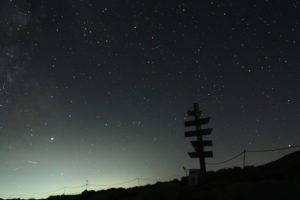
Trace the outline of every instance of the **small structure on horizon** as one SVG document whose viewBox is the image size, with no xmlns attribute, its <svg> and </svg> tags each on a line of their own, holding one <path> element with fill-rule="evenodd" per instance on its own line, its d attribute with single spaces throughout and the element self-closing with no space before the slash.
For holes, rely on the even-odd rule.
<svg viewBox="0 0 300 200">
<path fill-rule="evenodd" d="M 212 146 L 212 141 L 210 140 L 204 140 L 203 137 L 205 135 L 210 135 L 213 129 L 212 128 L 202 129 L 201 125 L 208 124 L 210 120 L 210 118 L 200 118 L 201 116 L 201 112 L 199 108 L 199 104 L 198 103 L 194 103 L 193 108 L 194 106 L 193 110 L 189 110 L 187 113 L 189 117 L 190 116 L 194 117 L 194 119 L 189 121 L 185 121 L 184 124 L 185 127 L 190 127 L 195 126 L 195 130 L 187 131 L 185 133 L 185 137 L 197 137 L 197 140 L 191 141 L 191 143 L 195 150 L 195 152 L 188 152 L 189 156 L 192 158 L 199 158 L 200 164 L 200 169 L 197 174 L 195 169 L 188 171 L 190 172 L 189 177 L 189 182 L 192 184 L 197 184 L 194 177 L 198 177 L 198 180 L 202 175 L 202 177 L 206 175 L 206 169 L 205 158 L 213 157 L 213 155 L 212 151 L 205 151 L 205 146 Z"/>
<path fill-rule="evenodd" d="M 189 169 L 189 173 L 187 178 L 189 186 L 190 185 L 198 185 L 199 183 L 199 177 L 201 176 L 200 174 L 200 170 L 198 169 Z"/>
</svg>

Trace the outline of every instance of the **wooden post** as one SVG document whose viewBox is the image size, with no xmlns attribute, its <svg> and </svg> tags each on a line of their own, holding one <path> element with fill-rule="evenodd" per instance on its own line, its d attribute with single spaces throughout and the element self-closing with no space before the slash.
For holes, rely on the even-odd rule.
<svg viewBox="0 0 300 200">
<path fill-rule="evenodd" d="M 243 168 L 245 168 L 246 158 L 246 150 L 244 150 L 243 153 Z"/>
<path fill-rule="evenodd" d="M 201 173 L 203 175 L 207 174 L 206 173 L 205 157 L 204 156 L 200 156 L 199 158 Z M 195 119 L 195 120 L 199 120 L 200 118 L 201 113 L 200 112 L 198 103 L 194 103 Z M 197 124 L 196 127 L 196 131 L 200 131 L 201 129 L 201 124 Z M 203 141 L 202 136 L 203 135 L 198 135 L 197 138 L 198 141 L 201 142 Z M 204 148 L 203 145 L 201 145 L 198 150 L 200 152 L 204 152 Z"/>
<path fill-rule="evenodd" d="M 199 104 L 198 103 L 194 103 L 193 108 L 193 110 L 188 111 L 188 115 L 194 117 L 194 120 L 189 121 L 185 121 L 185 126 L 187 127 L 191 126 L 195 126 L 196 129 L 192 131 L 186 131 L 185 133 L 185 137 L 189 137 L 196 136 L 198 140 L 194 141 L 191 141 L 192 144 L 195 150 L 195 152 L 191 152 L 187 153 L 189 154 L 191 158 L 199 158 L 200 168 L 201 172 L 201 176 L 205 176 L 206 175 L 206 171 L 205 158 L 208 157 L 212 157 L 213 155 L 211 151 L 204 152 L 204 147 L 207 146 L 212 146 L 212 141 L 210 140 L 203 140 L 203 135 L 207 135 L 211 134 L 212 130 L 213 129 L 202 129 L 201 125 L 206 124 L 209 122 L 210 118 L 200 118 L 201 116 L 201 112 L 199 108 Z"/>
</svg>

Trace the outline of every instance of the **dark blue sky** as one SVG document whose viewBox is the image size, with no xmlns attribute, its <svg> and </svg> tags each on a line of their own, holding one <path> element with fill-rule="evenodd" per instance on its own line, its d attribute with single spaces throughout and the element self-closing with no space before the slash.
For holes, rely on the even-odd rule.
<svg viewBox="0 0 300 200">
<path fill-rule="evenodd" d="M 214 158 L 210 162 L 223 160 L 245 149 L 261 149 L 300 144 L 299 123 L 300 113 L 299 100 L 300 62 L 298 53 L 300 49 L 300 22 L 299 1 L 254 0 L 250 1 L 194 1 L 182 0 L 158 1 L 112 0 L 108 1 L 76 0 L 7 0 L 0 3 L 0 159 L 0 196 L 49 191 L 66 186 L 83 185 L 87 179 L 93 184 L 108 184 L 142 177 L 154 179 L 184 174 L 182 167 L 193 168 L 198 167 L 198 161 L 189 158 L 187 152 L 192 150 L 189 139 L 185 138 L 183 125 L 187 110 L 192 108 L 193 102 L 198 102 L 205 116 L 212 117 L 208 127 L 214 128 L 212 134 Z M 263 163 L 278 157 L 283 153 L 249 155 L 249 165 Z M 241 164 L 240 159 L 223 166 L 208 166 L 209 170 Z"/>
</svg>

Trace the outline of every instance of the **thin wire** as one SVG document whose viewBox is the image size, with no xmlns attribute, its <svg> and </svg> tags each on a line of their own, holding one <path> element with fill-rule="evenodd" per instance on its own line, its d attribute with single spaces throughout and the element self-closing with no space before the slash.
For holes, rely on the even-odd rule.
<svg viewBox="0 0 300 200">
<path fill-rule="evenodd" d="M 30 197 L 35 195 L 33 194 L 13 194 L 11 195 L 4 195 L 5 198 L 17 197 L 20 196 L 29 196 Z M 1 197 L 0 199 L 2 199 Z"/>
<path fill-rule="evenodd" d="M 63 188 L 69 189 L 67 188 L 72 189 L 77 188 L 81 188 L 86 186 L 86 183 L 85 185 L 75 186 L 67 186 Z"/>
<path fill-rule="evenodd" d="M 244 152 L 245 151 L 241 152 L 238 154 L 226 160 L 218 162 L 212 163 L 207 163 L 207 165 L 218 165 L 226 163 L 231 161 L 237 158 L 243 154 Z"/>
<path fill-rule="evenodd" d="M 39 192 L 31 193 L 34 195 L 38 195 L 49 194 L 53 194 L 58 192 L 64 190 L 64 188 L 59 188 L 61 189 L 52 190 L 54 191 L 44 192 Z"/>
<path fill-rule="evenodd" d="M 160 181 L 167 180 L 180 177 L 182 176 L 180 175 L 176 174 L 178 175 L 174 175 L 162 178 L 150 179 L 152 178 L 139 178 L 139 180 L 150 181 Z"/>
<path fill-rule="evenodd" d="M 246 152 L 254 153 L 259 152 L 269 152 L 278 151 L 292 149 L 296 148 L 300 148 L 300 145 L 292 145 L 294 146 L 286 147 L 272 149 L 258 150 L 246 150 Z"/>
<path fill-rule="evenodd" d="M 271 152 L 285 150 L 297 148 L 300 148 L 300 145 L 292 145 L 294 146 L 286 147 L 272 149 L 258 150 L 245 150 L 245 154 L 247 152 L 252 153 L 269 152 Z M 226 163 L 231 161 L 237 158 L 243 154 L 244 152 L 244 151 L 240 153 L 233 157 L 223 161 L 219 162 L 211 163 L 207 163 L 207 165 L 218 165 Z"/>
<path fill-rule="evenodd" d="M 139 179 L 137 178 L 127 181 L 122 182 L 113 184 L 105 184 L 101 185 L 95 184 L 89 184 L 90 186 L 103 187 L 113 186 L 126 184 L 127 183 L 133 182 Z"/>
<path fill-rule="evenodd" d="M 110 184 L 106 186 L 111 186 L 122 185 L 128 183 L 134 182 L 135 181 L 139 179 L 137 178 L 133 179 L 128 181 L 125 181 L 120 183 Z"/>
</svg>

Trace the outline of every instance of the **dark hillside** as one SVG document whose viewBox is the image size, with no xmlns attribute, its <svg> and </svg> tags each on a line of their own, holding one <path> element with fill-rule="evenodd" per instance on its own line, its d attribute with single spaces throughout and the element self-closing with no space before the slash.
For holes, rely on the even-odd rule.
<svg viewBox="0 0 300 200">
<path fill-rule="evenodd" d="M 190 186 L 183 182 L 176 180 L 168 182 L 159 182 L 153 185 L 148 185 L 140 187 L 136 187 L 127 189 L 120 188 L 98 191 L 85 191 L 79 195 L 52 196 L 47 199 L 49 200 L 131 200 L 151 200 L 182 199 L 186 200 L 193 199 L 223 200 L 258 199 L 299 199 L 300 177 L 300 151 L 290 154 L 270 163 L 256 167 L 247 167 L 244 169 L 237 167 L 229 169 L 223 169 L 216 172 L 209 172 L 207 178 L 203 179 L 199 186 Z"/>
</svg>

